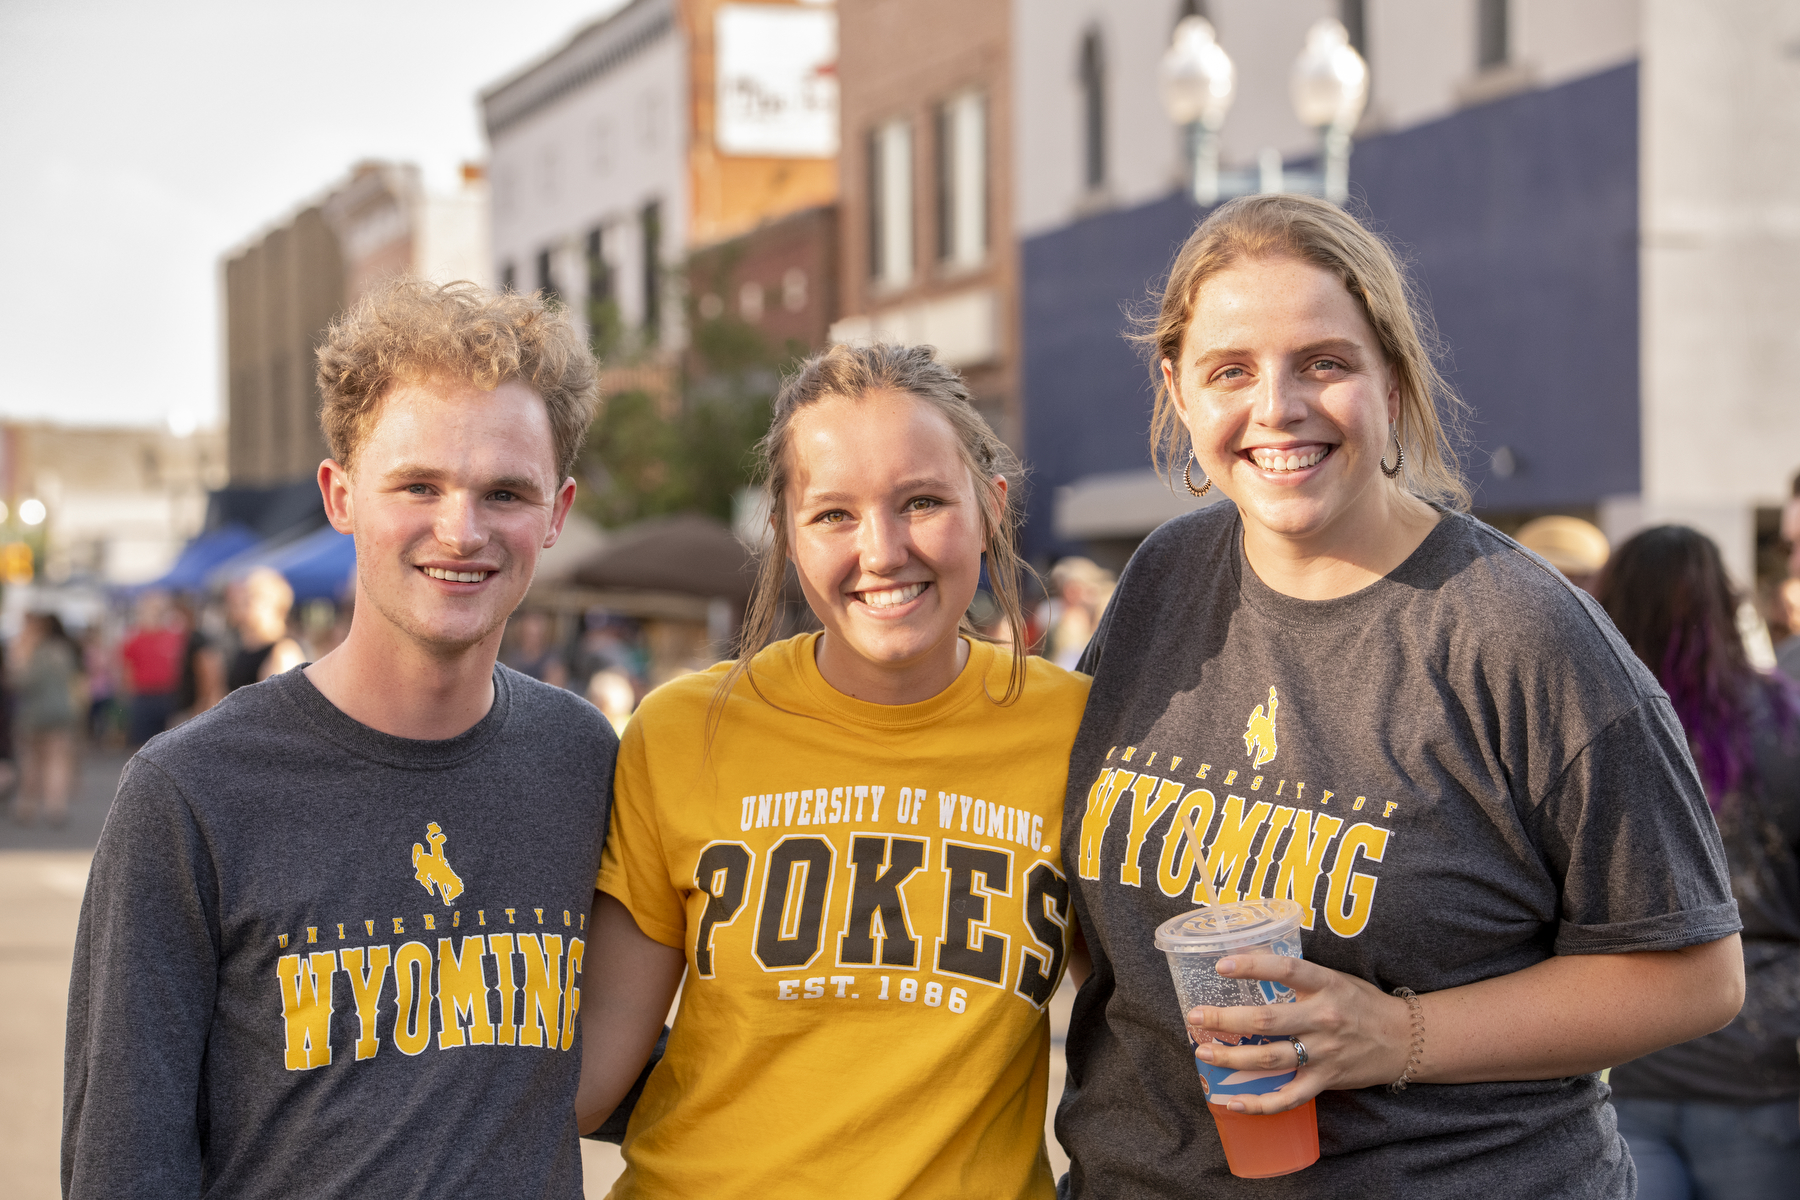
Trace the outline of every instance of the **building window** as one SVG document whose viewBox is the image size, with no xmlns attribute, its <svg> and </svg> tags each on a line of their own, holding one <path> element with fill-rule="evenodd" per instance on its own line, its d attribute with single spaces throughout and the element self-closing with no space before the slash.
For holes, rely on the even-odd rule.
<svg viewBox="0 0 1800 1200">
<path fill-rule="evenodd" d="M 987 127 L 985 97 L 979 93 L 965 93 L 941 105 L 937 113 L 937 247 L 939 260 L 960 267 L 978 266 L 985 258 L 987 246 Z"/>
<path fill-rule="evenodd" d="M 746 323 L 753 324 L 759 323 L 763 316 L 765 304 L 765 293 L 763 285 L 748 280 L 739 287 L 739 314 Z"/>
<path fill-rule="evenodd" d="M 1102 39 L 1098 29 L 1091 29 L 1083 36 L 1079 67 L 1082 102 L 1084 166 L 1084 185 L 1091 190 L 1104 187 L 1106 177 L 1105 104 L 1105 76 Z"/>
<path fill-rule="evenodd" d="M 553 256 L 549 248 L 538 252 L 536 264 L 537 290 L 542 293 L 546 300 L 560 300 L 560 294 L 554 279 L 553 268 Z"/>
<path fill-rule="evenodd" d="M 807 276 L 805 271 L 798 267 L 790 267 L 784 274 L 782 284 L 782 306 L 788 311 L 794 313 L 801 312 L 807 305 Z"/>
<path fill-rule="evenodd" d="M 618 348 L 622 327 L 616 295 L 613 269 L 605 257 L 606 241 L 602 227 L 595 227 L 587 234 L 585 250 L 587 285 L 586 312 L 590 346 L 596 355 L 603 358 L 611 356 Z"/>
<path fill-rule="evenodd" d="M 662 270 L 660 261 L 661 229 L 660 203 L 654 201 L 644 206 L 640 214 L 643 254 L 643 326 L 647 341 L 654 342 L 659 336 L 662 281 Z"/>
<path fill-rule="evenodd" d="M 1366 7 L 1365 0 L 1339 0 L 1339 17 L 1347 32 L 1349 44 L 1367 60 L 1368 55 L 1366 36 Z"/>
<path fill-rule="evenodd" d="M 605 302 L 614 299 L 614 284 L 611 269 L 605 258 L 603 230 L 597 227 L 589 231 L 586 240 L 587 294 L 590 302 Z"/>
<path fill-rule="evenodd" d="M 502 265 L 500 274 L 501 290 L 509 292 L 516 290 L 516 269 L 514 264 L 509 261 Z"/>
<path fill-rule="evenodd" d="M 903 287 L 912 281 L 914 259 L 912 141 L 910 124 L 904 119 L 894 119 L 874 129 L 869 136 L 871 277 L 879 285 L 891 288 Z"/>
<path fill-rule="evenodd" d="M 1478 34 L 1477 61 L 1480 69 L 1488 69 L 1504 65 L 1510 58 L 1508 9 L 1508 0 L 1478 0 Z"/>
</svg>

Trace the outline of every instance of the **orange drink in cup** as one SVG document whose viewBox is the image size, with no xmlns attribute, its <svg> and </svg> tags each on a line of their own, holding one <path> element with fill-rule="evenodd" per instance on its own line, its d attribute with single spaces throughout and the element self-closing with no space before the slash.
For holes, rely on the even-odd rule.
<svg viewBox="0 0 1800 1200">
<path fill-rule="evenodd" d="M 1156 930 L 1155 945 L 1166 953 L 1183 1016 L 1195 1006 L 1225 1007 L 1293 1002 L 1293 991 L 1275 982 L 1219 976 L 1215 967 L 1222 957 L 1258 953 L 1300 957 L 1301 906 L 1292 900 L 1250 900 L 1207 907 L 1167 921 Z M 1233 1113 L 1225 1105 L 1235 1096 L 1272 1092 L 1295 1077 L 1294 1069 L 1239 1071 L 1195 1060 L 1232 1174 L 1246 1178 L 1264 1178 L 1291 1173 L 1312 1165 L 1319 1156 L 1315 1104 L 1311 1101 L 1280 1115 Z M 1287 1039 L 1246 1035 L 1210 1035 L 1225 1044 L 1256 1044 Z"/>
</svg>

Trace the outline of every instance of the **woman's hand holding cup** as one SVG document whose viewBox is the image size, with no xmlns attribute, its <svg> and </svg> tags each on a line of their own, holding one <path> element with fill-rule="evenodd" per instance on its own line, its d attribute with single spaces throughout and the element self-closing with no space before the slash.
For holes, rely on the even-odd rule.
<svg viewBox="0 0 1800 1200">
<path fill-rule="evenodd" d="M 1346 1090 L 1388 1084 L 1404 1073 L 1411 1039 L 1411 1015 L 1407 1003 L 1360 979 L 1298 958 L 1266 953 L 1244 953 L 1221 959 L 1215 968 L 1220 976 L 1270 981 L 1292 989 L 1299 998 L 1292 1003 L 1230 1007 L 1195 1006 L 1186 1013 L 1186 1023 L 1200 1061 L 1237 1070 L 1292 1070 L 1298 1057 L 1291 1040 L 1232 1045 L 1213 1040 L 1219 1034 L 1282 1039 L 1298 1038 L 1306 1047 L 1307 1063 L 1292 1080 L 1274 1091 L 1231 1098 L 1228 1109 L 1253 1115 L 1286 1112 L 1326 1090 Z"/>
</svg>

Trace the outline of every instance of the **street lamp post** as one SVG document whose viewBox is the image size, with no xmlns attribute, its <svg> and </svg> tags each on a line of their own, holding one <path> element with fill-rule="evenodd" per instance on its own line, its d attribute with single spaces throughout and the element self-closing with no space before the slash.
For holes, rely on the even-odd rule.
<svg viewBox="0 0 1800 1200">
<path fill-rule="evenodd" d="M 1335 19 L 1321 18 L 1310 27 L 1305 47 L 1295 63 L 1291 79 L 1291 94 L 1296 114 L 1303 124 L 1322 131 L 1324 155 L 1322 192 L 1329 201 L 1341 204 L 1348 196 L 1348 173 L 1352 132 L 1366 105 L 1368 93 L 1368 68 L 1358 51 L 1350 45 L 1345 25 Z"/>
<path fill-rule="evenodd" d="M 1340 22 L 1325 17 L 1312 24 L 1290 80 L 1294 109 L 1302 123 L 1321 132 L 1323 146 L 1323 170 L 1317 172 L 1285 171 L 1278 149 L 1263 149 L 1255 169 L 1220 171 L 1219 135 L 1235 93 L 1235 68 L 1207 19 L 1192 15 L 1179 22 L 1161 64 L 1161 93 L 1169 118 L 1186 133 L 1192 199 L 1207 208 L 1224 198 L 1255 192 L 1307 192 L 1340 204 L 1347 199 L 1352 133 L 1365 108 L 1368 94 L 1368 68 Z"/>
<path fill-rule="evenodd" d="M 1191 173 L 1191 188 L 1195 201 L 1204 207 L 1216 203 L 1220 196 L 1218 135 L 1235 94 L 1235 70 L 1231 60 L 1217 41 L 1213 27 L 1204 17 L 1190 16 L 1179 21 L 1161 66 L 1162 98 L 1171 119 L 1187 133 Z"/>
</svg>

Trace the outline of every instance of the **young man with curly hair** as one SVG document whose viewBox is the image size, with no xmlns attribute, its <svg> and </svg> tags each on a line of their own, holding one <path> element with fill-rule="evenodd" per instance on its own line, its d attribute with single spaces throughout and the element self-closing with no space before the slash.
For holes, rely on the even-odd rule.
<svg viewBox="0 0 1800 1200">
<path fill-rule="evenodd" d="M 347 640 L 316 662 L 239 690 L 209 712 L 150 742 L 128 765 L 92 865 L 71 978 L 62 1175 L 65 1196 L 581 1196 L 581 1170 L 573 1108 L 580 1054 L 576 1033 L 588 913 L 608 815 L 616 736 L 586 702 L 495 664 L 506 619 L 524 595 L 540 552 L 555 543 L 575 495 L 572 467 L 596 403 L 597 367 L 572 325 L 534 299 L 403 279 L 385 287 L 334 322 L 318 355 L 323 424 L 332 453 L 317 472 L 330 523 L 356 540 L 356 607 Z"/>
</svg>

